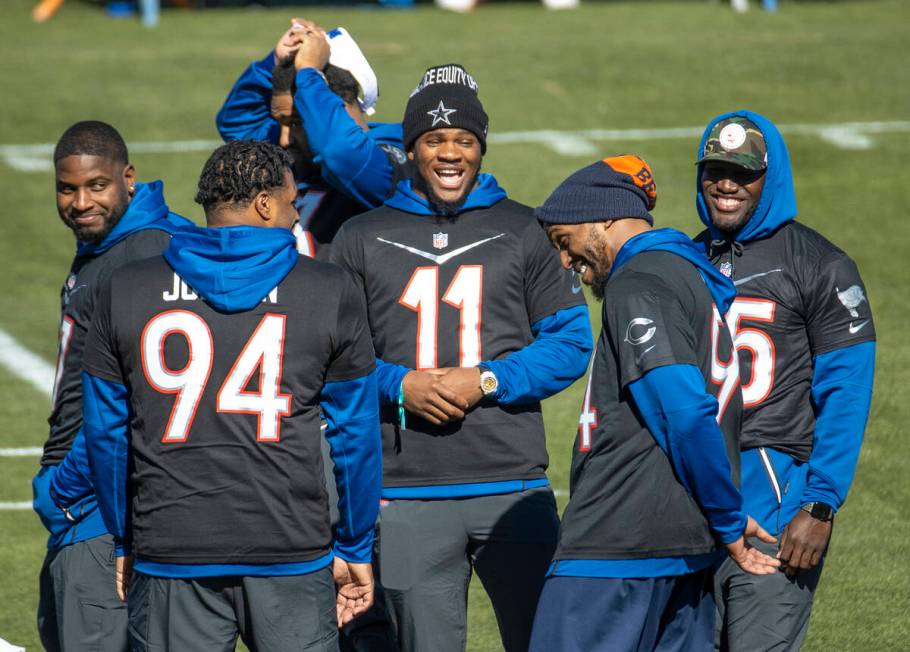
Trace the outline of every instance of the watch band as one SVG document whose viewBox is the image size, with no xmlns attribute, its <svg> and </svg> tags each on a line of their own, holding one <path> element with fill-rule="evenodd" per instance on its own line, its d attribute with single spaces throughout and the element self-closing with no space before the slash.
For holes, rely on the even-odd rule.
<svg viewBox="0 0 910 652">
<path fill-rule="evenodd" d="M 812 517 L 818 520 L 826 522 L 833 521 L 835 511 L 830 505 L 820 502 L 813 502 L 801 506 L 801 509 L 806 512 Z"/>
</svg>

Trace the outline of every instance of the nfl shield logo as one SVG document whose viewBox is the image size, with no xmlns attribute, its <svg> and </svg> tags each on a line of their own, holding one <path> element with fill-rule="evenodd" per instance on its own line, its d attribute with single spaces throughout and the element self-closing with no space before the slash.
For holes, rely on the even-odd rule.
<svg viewBox="0 0 910 652">
<path fill-rule="evenodd" d="M 719 270 L 723 275 L 729 278 L 732 274 L 733 268 L 732 262 L 726 261 L 721 263 Z"/>
<path fill-rule="evenodd" d="M 437 249 L 445 249 L 448 245 L 448 233 L 439 232 L 433 234 L 433 247 Z"/>
</svg>

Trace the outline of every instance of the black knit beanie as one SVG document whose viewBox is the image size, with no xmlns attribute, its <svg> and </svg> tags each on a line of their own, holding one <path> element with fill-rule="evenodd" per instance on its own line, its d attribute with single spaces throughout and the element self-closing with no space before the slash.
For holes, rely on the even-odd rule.
<svg viewBox="0 0 910 652">
<path fill-rule="evenodd" d="M 572 174 L 557 187 L 540 207 L 535 209 L 535 216 L 542 222 L 548 224 L 577 224 L 627 218 L 640 218 L 653 225 L 653 219 L 649 211 L 656 205 L 656 187 L 651 170 L 647 163 L 635 155 L 626 155 L 604 159 L 581 169 Z"/>
<path fill-rule="evenodd" d="M 486 138 L 489 120 L 477 95 L 477 84 L 471 75 L 459 64 L 445 64 L 427 69 L 419 83 L 412 93 L 406 106 L 402 125 L 405 149 L 410 151 L 415 140 L 422 134 L 433 129 L 446 128 L 462 128 L 475 134 L 480 142 L 482 153 L 486 152 Z"/>
</svg>

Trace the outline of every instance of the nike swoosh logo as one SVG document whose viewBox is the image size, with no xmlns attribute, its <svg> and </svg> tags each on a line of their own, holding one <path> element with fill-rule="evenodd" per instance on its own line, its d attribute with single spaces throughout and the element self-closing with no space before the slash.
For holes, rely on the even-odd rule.
<svg viewBox="0 0 910 652">
<path fill-rule="evenodd" d="M 80 290 L 85 288 L 88 287 L 87 284 L 82 284 L 69 291 L 68 294 L 70 297 L 76 293 Z"/>
<path fill-rule="evenodd" d="M 577 274 L 573 273 L 573 280 L 571 290 L 573 294 L 577 294 L 582 291 L 582 287 L 581 282 Z"/>
<path fill-rule="evenodd" d="M 754 274 L 749 276 L 734 280 L 734 285 L 738 286 L 754 279 L 778 272 L 783 272 L 782 268 L 777 268 L 761 273 Z"/>
<path fill-rule="evenodd" d="M 656 344 L 654 344 L 649 347 L 641 352 L 640 354 L 635 357 L 635 362 L 636 366 L 640 364 L 641 361 L 645 354 L 646 354 L 651 350 L 656 347 Z"/>
<path fill-rule="evenodd" d="M 435 254 L 421 250 L 420 249 L 378 237 L 376 239 L 381 242 L 403 249 L 409 252 L 427 259 L 439 265 L 443 265 L 450 260 L 466 252 L 483 244 L 504 236 L 505 232 L 500 234 L 469 244 L 444 254 Z"/>
<path fill-rule="evenodd" d="M 848 327 L 849 334 L 854 334 L 861 330 L 861 329 L 870 322 L 867 318 L 858 324 L 851 322 Z"/>
</svg>

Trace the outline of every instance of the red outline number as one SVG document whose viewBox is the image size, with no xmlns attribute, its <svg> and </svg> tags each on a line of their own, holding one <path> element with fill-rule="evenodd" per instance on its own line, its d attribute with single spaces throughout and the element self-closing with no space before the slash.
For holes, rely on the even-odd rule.
<svg viewBox="0 0 910 652">
<path fill-rule="evenodd" d="M 761 403 L 767 398 L 773 388 L 776 360 L 776 350 L 772 339 L 767 333 L 756 328 L 740 328 L 741 323 L 744 319 L 772 324 L 775 318 L 776 303 L 769 300 L 749 298 L 736 298 L 727 315 L 727 319 L 737 352 L 744 349 L 750 352 L 752 359 L 750 379 L 742 384 L 742 390 L 744 407 L 752 407 Z"/>
<path fill-rule="evenodd" d="M 474 367 L 482 360 L 482 348 L 481 331 L 482 321 L 483 265 L 461 265 L 442 297 L 442 301 L 460 311 L 459 342 L 459 366 L 464 367 Z M 436 369 L 438 362 L 438 286 L 439 268 L 435 266 L 422 266 L 415 269 L 399 299 L 400 304 L 418 313 L 416 344 L 416 369 Z"/>
<path fill-rule="evenodd" d="M 150 386 L 160 393 L 177 394 L 161 442 L 166 443 L 180 443 L 186 441 L 210 376 L 214 357 L 214 345 L 211 332 L 206 322 L 195 313 L 183 310 L 171 310 L 156 315 L 145 325 L 140 340 L 141 361 L 144 375 Z M 265 313 L 222 383 L 216 398 L 216 412 L 258 415 L 257 442 L 280 442 L 280 419 L 290 414 L 291 395 L 280 393 L 285 336 L 286 315 Z M 187 364 L 180 370 L 168 369 L 164 356 L 166 340 L 172 336 L 184 336 L 189 350 Z M 251 392 L 245 389 L 257 369 L 259 373 L 259 390 Z"/>
</svg>

